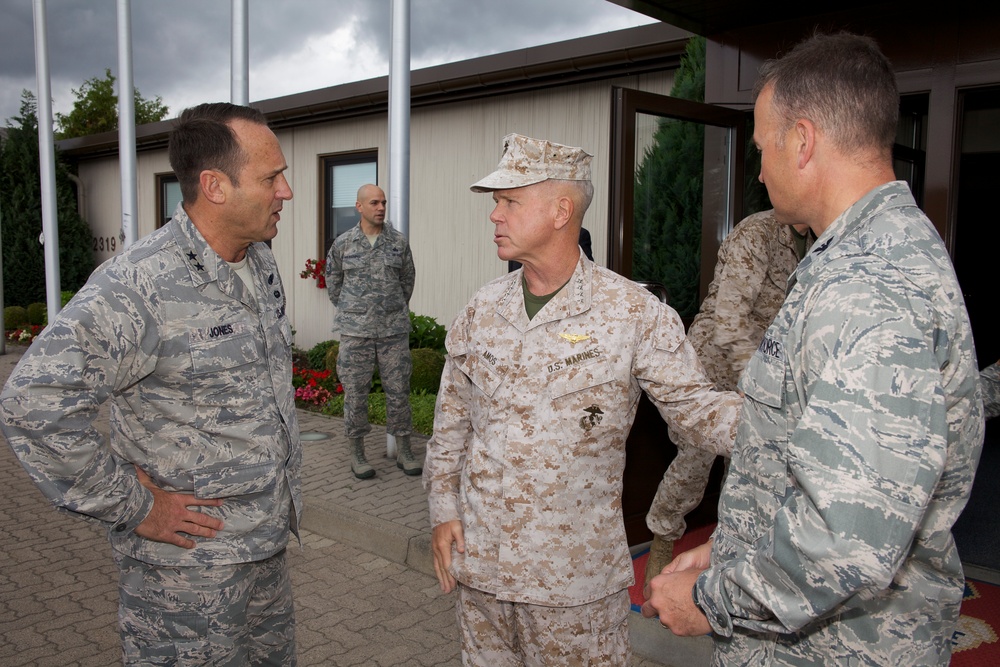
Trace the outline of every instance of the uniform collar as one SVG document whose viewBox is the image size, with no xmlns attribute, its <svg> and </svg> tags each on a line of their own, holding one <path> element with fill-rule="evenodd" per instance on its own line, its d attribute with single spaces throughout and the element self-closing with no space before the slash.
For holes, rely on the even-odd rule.
<svg viewBox="0 0 1000 667">
<path fill-rule="evenodd" d="M 255 310 L 256 305 L 250 291 L 225 260 L 214 251 L 191 220 L 180 203 L 173 217 L 171 230 L 189 274 L 193 286 L 197 287 L 212 282 L 218 283 L 220 291 L 234 297 Z M 247 260 L 251 275 L 255 276 L 259 273 L 255 244 L 251 244 L 246 251 Z"/>
<path fill-rule="evenodd" d="M 360 220 L 350 231 L 352 235 L 351 240 L 355 242 L 360 242 L 363 240 L 365 244 L 372 248 L 382 243 L 386 242 L 393 228 L 390 222 L 384 222 L 382 229 L 376 238 L 376 241 L 374 245 L 369 244 L 368 239 L 361 226 Z"/>
<path fill-rule="evenodd" d="M 588 260 L 580 248 L 580 259 L 570 279 L 530 321 L 527 317 L 521 284 L 523 268 L 510 273 L 506 277 L 507 284 L 498 302 L 497 313 L 519 331 L 523 332 L 550 322 L 562 320 L 589 310 L 592 298 L 594 263 Z"/>
<path fill-rule="evenodd" d="M 862 227 L 868 224 L 870 220 L 888 209 L 915 205 L 915 201 L 905 181 L 892 181 L 872 189 L 847 209 L 830 224 L 820 237 L 815 240 L 806 256 L 799 265 L 795 275 L 800 279 L 816 267 L 821 267 L 840 254 L 837 250 L 843 240 L 848 237 L 854 237 Z"/>
</svg>

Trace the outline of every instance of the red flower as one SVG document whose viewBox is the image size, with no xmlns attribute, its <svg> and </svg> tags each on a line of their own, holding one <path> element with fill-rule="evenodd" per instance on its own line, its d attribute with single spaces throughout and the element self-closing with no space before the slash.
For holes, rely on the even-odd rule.
<svg viewBox="0 0 1000 667">
<path fill-rule="evenodd" d="M 306 268 L 300 273 L 300 277 L 306 279 L 311 278 L 317 280 L 317 288 L 326 289 L 325 272 L 325 259 L 320 259 L 316 260 L 310 259 L 306 259 Z"/>
</svg>

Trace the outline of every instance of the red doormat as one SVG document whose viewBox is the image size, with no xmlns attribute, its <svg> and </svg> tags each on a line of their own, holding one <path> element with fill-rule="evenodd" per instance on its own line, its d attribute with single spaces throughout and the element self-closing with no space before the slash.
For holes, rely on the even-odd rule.
<svg viewBox="0 0 1000 667">
<path fill-rule="evenodd" d="M 988 583 L 971 580 L 967 580 L 958 626 L 954 634 L 951 667 L 981 667 L 985 665 L 1000 665 L 1000 587 Z M 633 566 L 636 583 L 628 589 L 633 611 L 639 611 L 643 602 L 644 571 L 650 551 L 646 550 L 633 558 Z M 705 542 L 714 530 L 714 524 L 690 531 L 683 536 L 675 546 L 676 555 Z"/>
</svg>

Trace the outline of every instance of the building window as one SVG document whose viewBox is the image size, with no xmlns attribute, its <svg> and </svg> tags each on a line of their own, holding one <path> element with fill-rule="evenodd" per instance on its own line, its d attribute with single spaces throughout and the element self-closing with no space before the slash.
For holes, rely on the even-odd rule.
<svg viewBox="0 0 1000 667">
<path fill-rule="evenodd" d="M 929 93 L 900 95 L 900 113 L 897 128 L 897 135 L 893 150 L 893 163 L 896 178 L 907 182 L 918 206 L 923 206 L 927 138 L 927 126 L 929 103 Z"/>
<path fill-rule="evenodd" d="M 158 207 L 157 228 L 164 226 L 170 221 L 177 206 L 182 200 L 182 195 L 178 179 L 173 173 L 157 175 L 157 191 Z"/>
<path fill-rule="evenodd" d="M 358 215 L 355 207 L 358 189 L 363 185 L 369 183 L 377 184 L 377 151 L 369 151 L 362 153 L 341 154 L 321 157 L 324 180 L 323 201 L 322 257 L 326 256 L 336 237 L 351 229 L 358 221 Z"/>
</svg>

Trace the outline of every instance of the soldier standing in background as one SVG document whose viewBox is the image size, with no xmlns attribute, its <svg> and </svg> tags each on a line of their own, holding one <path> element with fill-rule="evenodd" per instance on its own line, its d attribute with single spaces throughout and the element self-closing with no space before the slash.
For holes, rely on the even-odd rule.
<svg viewBox="0 0 1000 667">
<path fill-rule="evenodd" d="M 918 208 L 905 182 L 894 179 L 892 151 L 897 129 L 899 97 L 891 65 L 871 38 L 845 34 L 813 36 L 762 68 L 754 114 L 754 142 L 761 153 L 761 174 L 779 223 L 808 225 L 818 238 L 793 275 L 788 296 L 738 383 L 744 398 L 742 419 L 719 506 L 719 523 L 712 541 L 675 559 L 652 583 L 643 611 L 683 636 L 713 632 L 715 665 L 948 665 L 965 586 L 962 568 L 951 529 L 968 500 L 984 436 L 982 398 L 970 323 L 949 255 L 934 226 Z"/>
<path fill-rule="evenodd" d="M 701 307 L 687 332 L 687 338 L 695 350 L 709 378 L 719 391 L 735 391 L 738 379 L 784 300 L 788 278 L 812 243 L 812 236 L 806 225 L 782 225 L 775 221 L 772 210 L 749 215 L 725 238 L 719 250 L 713 278 Z M 684 534 L 686 527 L 684 516 L 698 505 L 704 495 L 715 455 L 679 441 L 677 454 L 664 474 L 646 518 L 647 525 L 654 535 L 645 571 L 647 582 L 672 560 L 674 542 Z"/>
<path fill-rule="evenodd" d="M 349 441 L 352 473 L 360 480 L 375 477 L 375 469 L 367 462 L 364 451 L 364 437 L 371 429 L 368 419 L 368 397 L 376 362 L 386 398 L 387 432 L 396 438 L 398 448 L 397 465 L 407 475 L 420 475 L 423 467 L 413 456 L 411 448 L 412 416 L 409 400 L 412 363 L 409 347 L 410 320 L 408 303 L 415 284 L 415 268 L 407 239 L 385 222 L 386 198 L 382 188 L 368 183 L 358 190 L 356 207 L 360 215 L 360 224 L 335 239 L 326 259 L 326 278 L 329 297 L 336 309 L 334 327 L 341 333 L 336 370 L 344 391 L 344 412 L 345 432 Z"/>
<path fill-rule="evenodd" d="M 513 134 L 504 138 L 504 152 L 496 171 L 472 186 L 473 192 L 491 192 L 497 205 L 490 217 L 500 259 L 521 261 L 523 267 L 484 286 L 455 320 L 446 339 L 448 354 L 436 406 L 433 438 L 428 444 L 424 483 L 429 492 L 434 568 L 445 593 L 458 586 L 457 610 L 465 665 L 579 665 L 586 655 L 592 664 L 625 666 L 629 659 L 627 586 L 634 581 L 621 512 L 625 443 L 642 392 L 647 393 L 669 425 L 693 444 L 727 454 L 735 435 L 739 398 L 735 393 L 716 393 L 703 373 L 677 314 L 640 286 L 588 260 L 579 245 L 580 226 L 593 195 L 589 154 L 581 149 Z"/>
<path fill-rule="evenodd" d="M 294 621 L 291 583 L 285 559 L 285 547 L 301 513 L 299 432 L 291 382 L 291 328 L 285 312 L 286 296 L 268 242 L 275 237 L 283 202 L 292 198 L 281 148 L 261 113 L 249 108 L 219 102 L 184 110 L 169 137 L 169 157 L 184 198 L 168 224 L 101 266 L 22 357 L 0 396 L 3 431 L 23 466 L 45 495 L 62 510 L 106 523 L 120 578 L 119 622 L 125 665 L 222 664 L 295 665 Z M 111 443 L 91 425 L 103 401 L 110 400 Z"/>
</svg>

